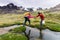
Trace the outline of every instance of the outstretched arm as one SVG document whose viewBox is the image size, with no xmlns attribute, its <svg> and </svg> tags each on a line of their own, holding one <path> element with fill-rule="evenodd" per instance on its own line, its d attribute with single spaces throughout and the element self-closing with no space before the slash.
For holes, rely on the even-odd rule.
<svg viewBox="0 0 60 40">
<path fill-rule="evenodd" d="M 30 15 L 31 16 L 27 16 L 30 18 L 34 18 L 34 16 Z"/>
</svg>

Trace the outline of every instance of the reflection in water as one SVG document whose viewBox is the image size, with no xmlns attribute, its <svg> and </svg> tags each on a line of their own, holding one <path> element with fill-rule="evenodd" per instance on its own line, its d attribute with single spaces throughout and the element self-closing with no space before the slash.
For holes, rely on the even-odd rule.
<svg viewBox="0 0 60 40">
<path fill-rule="evenodd" d="M 36 40 L 34 39 L 39 38 L 40 34 L 39 36 L 40 32 L 38 29 L 29 27 L 26 27 L 26 31 L 27 35 L 30 29 L 31 30 L 30 39 L 31 40 Z"/>
<path fill-rule="evenodd" d="M 60 32 L 54 32 L 47 29 L 46 29 L 42 31 L 43 35 L 43 40 L 60 40 Z M 26 27 L 26 32 L 28 35 L 28 31 L 31 30 L 30 39 L 31 40 L 36 40 L 34 39 L 39 38 L 40 34 L 40 31 L 38 29 L 29 27 Z"/>
</svg>

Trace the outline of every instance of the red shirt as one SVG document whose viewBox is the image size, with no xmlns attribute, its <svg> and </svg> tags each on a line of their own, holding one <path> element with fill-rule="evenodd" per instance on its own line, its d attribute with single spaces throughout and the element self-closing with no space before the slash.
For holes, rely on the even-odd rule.
<svg viewBox="0 0 60 40">
<path fill-rule="evenodd" d="M 44 15 L 43 14 L 39 14 L 36 16 L 41 18 L 41 20 L 44 20 Z"/>
</svg>

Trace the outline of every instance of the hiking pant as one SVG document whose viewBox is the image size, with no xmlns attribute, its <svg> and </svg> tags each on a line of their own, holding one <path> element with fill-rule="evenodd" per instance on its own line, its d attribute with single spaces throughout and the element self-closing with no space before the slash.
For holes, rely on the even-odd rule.
<svg viewBox="0 0 60 40">
<path fill-rule="evenodd" d="M 42 21 L 44 20 L 41 20 L 40 23 L 40 28 L 41 30 L 43 25 Z"/>
<path fill-rule="evenodd" d="M 30 25 L 30 21 L 28 17 L 24 17 L 25 19 L 23 25 L 24 26 L 25 26 L 27 21 L 29 22 L 29 27 Z"/>
</svg>

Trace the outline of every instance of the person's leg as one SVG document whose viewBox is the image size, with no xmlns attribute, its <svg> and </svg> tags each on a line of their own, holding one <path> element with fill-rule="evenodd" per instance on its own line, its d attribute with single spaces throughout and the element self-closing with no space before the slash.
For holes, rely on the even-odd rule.
<svg viewBox="0 0 60 40">
<path fill-rule="evenodd" d="M 29 21 L 29 27 L 31 24 L 30 19 Z"/>
<path fill-rule="evenodd" d="M 42 23 L 42 19 L 40 23 L 40 28 L 42 28 L 43 24 Z"/>
<path fill-rule="evenodd" d="M 27 17 L 23 17 L 25 18 L 23 25 L 24 26 L 25 26 L 27 21 Z"/>
<path fill-rule="evenodd" d="M 41 28 L 42 26 L 42 21 L 41 19 L 40 26 Z"/>
<path fill-rule="evenodd" d="M 30 27 L 30 23 L 31 24 L 29 19 L 28 18 L 29 25 Z"/>
</svg>

